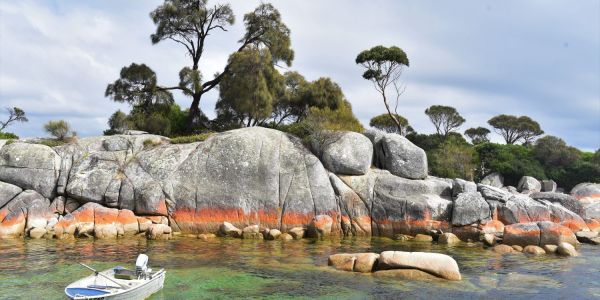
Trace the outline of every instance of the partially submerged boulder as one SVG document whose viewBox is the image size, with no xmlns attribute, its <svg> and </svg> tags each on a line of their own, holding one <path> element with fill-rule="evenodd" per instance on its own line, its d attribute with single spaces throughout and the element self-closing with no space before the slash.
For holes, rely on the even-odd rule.
<svg viewBox="0 0 600 300">
<path fill-rule="evenodd" d="M 571 230 L 564 226 L 555 223 L 544 221 L 546 222 L 536 222 L 512 224 L 505 227 L 503 238 L 503 243 L 509 245 L 518 245 L 524 247 L 530 245 L 542 246 L 547 244 L 551 245 L 552 244 L 556 245 L 565 242 L 573 245 L 577 245 L 577 239 Z"/>
<path fill-rule="evenodd" d="M 453 258 L 447 255 L 436 253 L 413 252 L 393 251 L 385 251 L 380 254 L 377 267 L 379 270 L 396 269 L 404 269 L 409 268 L 416 269 L 450 280 L 461 280 L 461 275 L 457 263 Z"/>
</svg>

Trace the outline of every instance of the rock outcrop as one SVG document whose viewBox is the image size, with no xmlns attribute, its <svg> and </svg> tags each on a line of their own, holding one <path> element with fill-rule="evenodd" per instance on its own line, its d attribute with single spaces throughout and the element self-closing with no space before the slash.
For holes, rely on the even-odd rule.
<svg viewBox="0 0 600 300">
<path fill-rule="evenodd" d="M 481 180 L 480 184 L 486 185 L 498 188 L 502 188 L 504 185 L 504 179 L 502 175 L 498 173 L 491 173 L 486 176 Z"/>
<path fill-rule="evenodd" d="M 580 202 L 583 207 L 585 211 L 585 215 L 587 218 L 600 219 L 600 183 L 580 183 L 571 190 L 571 194 L 574 198 Z"/>
<path fill-rule="evenodd" d="M 320 158 L 325 168 L 337 174 L 354 175 L 363 175 L 371 168 L 373 153 L 373 145 L 367 137 L 361 134 L 354 132 L 331 132 L 329 133 L 321 134 L 317 137 L 313 137 L 312 143 L 312 147 Z"/>
<path fill-rule="evenodd" d="M 408 179 L 425 179 L 427 176 L 427 157 L 424 150 L 418 147 L 401 135 L 395 134 L 384 133 L 380 131 L 368 131 L 366 134 L 372 142 L 374 146 L 374 162 L 377 167 L 388 170 L 391 174 Z"/>
</svg>

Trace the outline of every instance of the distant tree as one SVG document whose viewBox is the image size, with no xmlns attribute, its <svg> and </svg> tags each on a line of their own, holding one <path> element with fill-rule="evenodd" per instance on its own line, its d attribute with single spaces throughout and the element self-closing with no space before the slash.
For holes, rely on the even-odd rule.
<svg viewBox="0 0 600 300">
<path fill-rule="evenodd" d="M 513 144 L 519 141 L 523 141 L 524 144 L 530 144 L 534 138 L 544 133 L 537 122 L 526 116 L 517 117 L 515 116 L 502 114 L 494 117 L 488 121 L 488 124 L 495 128 L 496 132 L 504 138 L 507 144 Z"/>
<path fill-rule="evenodd" d="M 278 126 L 287 121 L 299 122 L 301 118 L 305 116 L 306 106 L 304 102 L 307 91 L 309 87 L 309 82 L 300 73 L 293 71 L 288 71 L 283 74 L 284 78 L 284 92 L 275 99 L 274 98 L 272 117 L 274 126 Z"/>
<path fill-rule="evenodd" d="M 376 90 L 382 95 L 384 104 L 389 115 L 397 126 L 399 131 L 402 131 L 402 125 L 400 120 L 396 119 L 399 98 L 403 91 L 403 88 L 400 83 L 400 78 L 404 68 L 409 66 L 409 61 L 405 52 L 398 47 L 392 46 L 388 48 L 383 46 L 376 46 L 368 50 L 362 51 L 356 58 L 355 62 L 367 70 L 362 75 L 364 79 L 371 81 L 374 85 Z M 393 87 L 395 94 L 395 101 L 393 111 L 390 107 L 387 91 L 389 87 Z"/>
<path fill-rule="evenodd" d="M 53 136 L 60 140 L 65 140 L 65 139 L 71 132 L 70 126 L 66 121 L 62 120 L 58 120 L 54 121 L 50 121 L 44 125 L 44 129 Z"/>
<path fill-rule="evenodd" d="M 260 50 L 253 47 L 249 47 L 243 51 L 235 53 L 231 55 L 228 63 L 230 70 L 222 79 L 220 87 L 220 98 L 216 105 L 217 111 L 220 114 L 228 113 L 238 122 L 246 126 L 254 126 L 260 124 L 270 117 L 273 109 L 273 99 L 284 93 L 284 78 L 274 67 L 269 51 Z"/>
<path fill-rule="evenodd" d="M 540 161 L 544 166 L 551 167 L 565 167 L 570 165 L 580 158 L 581 154 L 576 148 L 570 147 L 560 138 L 552 136 L 546 136 L 537 140 L 533 148 L 533 153 L 536 159 Z"/>
<path fill-rule="evenodd" d="M 0 132 L 1 132 L 8 126 L 12 123 L 15 122 L 27 122 L 28 120 L 23 110 L 17 107 L 12 107 L 14 108 L 6 108 L 7 111 L 9 115 L 7 121 L 0 121 Z"/>
<path fill-rule="evenodd" d="M 465 135 L 469 137 L 471 140 L 473 144 L 480 144 L 485 142 L 489 142 L 488 135 L 490 132 L 490 130 L 486 128 L 482 127 L 478 127 L 476 128 L 470 128 L 465 131 Z"/>
<path fill-rule="evenodd" d="M 433 105 L 425 110 L 425 113 L 429 118 L 434 125 L 438 134 L 443 136 L 447 136 L 449 132 L 453 131 L 462 125 L 466 120 L 457 112 L 455 108 L 447 106 Z"/>
<path fill-rule="evenodd" d="M 127 128 L 128 127 L 127 122 L 127 114 L 126 114 L 120 110 L 117 110 L 116 112 L 112 114 L 108 121 L 109 129 L 110 130 L 105 131 L 105 135 L 106 133 L 113 134 L 120 134 L 124 132 Z"/>
<path fill-rule="evenodd" d="M 541 163 L 534 157 L 532 149 L 519 145 L 507 145 L 491 143 L 483 143 L 475 146 L 475 150 L 477 151 L 481 164 L 480 166 L 489 172 L 497 172 L 503 175 L 505 180 L 505 185 L 509 185 L 516 186 L 522 176 L 531 176 L 538 179 L 546 179 L 547 176 Z M 476 172 L 480 174 L 482 172 Z"/>
<path fill-rule="evenodd" d="M 400 115 L 394 114 L 395 119 L 399 121 L 402 126 L 399 128 L 392 117 L 388 114 L 381 114 L 371 119 L 369 124 L 370 126 L 384 131 L 390 133 L 396 133 L 405 136 L 409 134 L 414 132 L 414 130 L 409 124 L 408 120 Z"/>
</svg>

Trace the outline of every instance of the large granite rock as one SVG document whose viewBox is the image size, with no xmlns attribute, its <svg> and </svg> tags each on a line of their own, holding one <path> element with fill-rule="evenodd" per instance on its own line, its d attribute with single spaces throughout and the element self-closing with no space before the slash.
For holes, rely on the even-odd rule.
<svg viewBox="0 0 600 300">
<path fill-rule="evenodd" d="M 556 192 L 557 188 L 557 185 L 555 181 L 551 180 L 543 180 L 539 183 L 541 183 L 541 191 L 544 192 L 549 192 L 553 193 Z"/>
<path fill-rule="evenodd" d="M 46 198 L 51 198 L 55 195 L 57 181 L 60 173 L 61 157 L 51 148 L 44 145 L 17 142 L 2 146 L 0 150 L 0 181 L 12 184 L 24 189 L 36 190 Z"/>
<path fill-rule="evenodd" d="M 397 176 L 410 179 L 425 179 L 428 173 L 427 164 L 427 157 L 424 150 L 418 147 L 401 135 L 389 133 L 383 133 L 379 131 L 367 131 L 366 135 L 370 138 L 373 143 L 375 151 L 374 158 L 375 165 L 380 168 L 385 169 Z"/>
<path fill-rule="evenodd" d="M 504 186 L 504 179 L 502 175 L 498 173 L 491 173 L 484 177 L 480 182 L 480 184 L 491 186 L 493 187 L 500 188 Z"/>
<path fill-rule="evenodd" d="M 460 226 L 478 223 L 484 223 L 491 220 L 491 215 L 490 208 L 488 204 L 479 192 L 466 192 L 458 195 L 458 196 L 454 201 L 452 215 L 452 225 L 456 226 Z"/>
<path fill-rule="evenodd" d="M 548 201 L 552 203 L 558 203 L 567 209 L 585 218 L 585 211 L 583 205 L 574 197 L 567 194 L 551 192 L 535 192 L 528 195 L 533 199 L 539 201 L 543 200 Z"/>
<path fill-rule="evenodd" d="M 581 203 L 584 208 L 586 217 L 594 219 L 600 219 L 600 183 L 580 183 L 574 187 L 571 191 L 571 195 Z"/>
<path fill-rule="evenodd" d="M 317 215 L 339 215 L 336 198 L 327 173 L 318 158 L 305 148 L 299 139 L 276 130 L 255 127 L 235 130 L 215 135 L 200 144 L 190 154 L 163 183 L 163 188 L 173 205 L 170 216 L 176 230 L 201 232 L 202 231 L 215 232 L 222 221 L 227 221 L 239 227 L 244 227 L 249 224 L 258 224 L 270 228 L 277 228 L 283 231 L 296 226 L 305 226 Z M 339 226 L 331 231 L 339 232 Z"/>
<path fill-rule="evenodd" d="M 0 208 L 1 208 L 16 196 L 23 191 L 22 190 L 22 189 L 17 186 L 8 183 L 2 182 L 0 180 Z"/>
<path fill-rule="evenodd" d="M 325 168 L 332 172 L 337 174 L 356 175 L 363 175 L 368 171 L 371 166 L 373 154 L 373 145 L 367 137 L 359 133 L 353 132 L 333 132 L 329 133 L 322 133 L 312 139 L 312 145 L 315 152 L 320 158 Z"/>
<path fill-rule="evenodd" d="M 504 230 L 503 243 L 510 245 L 518 245 L 524 247 L 530 245 L 542 246 L 547 245 L 557 245 L 564 242 L 574 245 L 578 243 L 575 234 L 567 227 L 548 221 L 543 221 L 541 222 L 537 222 L 521 223 L 505 226 Z"/>
<path fill-rule="evenodd" d="M 455 197 L 462 193 L 466 193 L 477 192 L 477 184 L 471 181 L 467 181 L 459 178 L 457 178 L 453 180 L 452 185 L 452 196 Z"/>
<path fill-rule="evenodd" d="M 378 270 L 399 269 L 416 269 L 450 280 L 460 280 L 461 276 L 458 265 L 454 259 L 447 255 L 436 253 L 410 252 L 395 251 L 385 251 L 380 254 L 377 267 Z"/>
<path fill-rule="evenodd" d="M 536 179 L 534 177 L 528 176 L 523 176 L 520 180 L 517 187 L 517 190 L 522 193 L 527 193 L 540 192 L 542 187 L 541 188 L 541 183 Z"/>
<path fill-rule="evenodd" d="M 371 236 L 371 226 L 370 209 L 360 196 L 344 183 L 339 177 L 334 174 L 330 174 L 329 177 L 333 188 L 337 197 L 341 215 L 341 228 L 345 236 Z"/>
</svg>

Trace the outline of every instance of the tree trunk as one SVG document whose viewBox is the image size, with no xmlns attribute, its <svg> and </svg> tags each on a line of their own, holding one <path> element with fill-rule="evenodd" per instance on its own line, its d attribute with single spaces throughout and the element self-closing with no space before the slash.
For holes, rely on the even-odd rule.
<svg viewBox="0 0 600 300">
<path fill-rule="evenodd" d="M 200 110 L 199 106 L 202 94 L 198 93 L 194 93 L 193 96 L 193 100 L 189 110 L 187 122 L 186 131 L 188 134 L 193 132 L 192 131 L 194 126 L 194 120 L 199 118 L 200 114 Z"/>
</svg>

